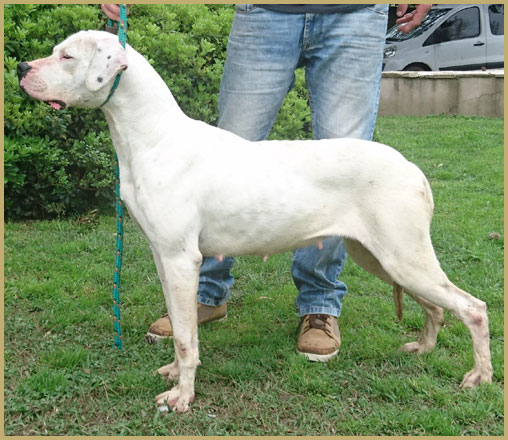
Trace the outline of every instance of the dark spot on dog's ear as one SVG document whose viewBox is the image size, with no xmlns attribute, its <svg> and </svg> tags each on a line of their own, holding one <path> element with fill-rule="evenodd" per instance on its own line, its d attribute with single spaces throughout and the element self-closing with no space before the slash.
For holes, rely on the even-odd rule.
<svg viewBox="0 0 508 440">
<path fill-rule="evenodd" d="M 103 80 L 103 78 L 101 77 L 97 77 L 97 80 L 100 84 Z"/>
<path fill-rule="evenodd" d="M 103 51 L 101 50 L 103 49 L 99 48 L 97 49 L 99 53 Z"/>
<path fill-rule="evenodd" d="M 107 58 L 107 59 L 111 59 L 111 55 L 110 54 Z"/>
</svg>

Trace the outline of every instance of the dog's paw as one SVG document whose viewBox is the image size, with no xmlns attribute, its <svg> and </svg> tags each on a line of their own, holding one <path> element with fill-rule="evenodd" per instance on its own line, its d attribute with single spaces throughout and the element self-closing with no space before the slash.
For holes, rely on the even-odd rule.
<svg viewBox="0 0 508 440">
<path fill-rule="evenodd" d="M 460 388 L 472 388 L 478 386 L 483 383 L 492 383 L 492 370 L 487 368 L 488 369 L 475 369 L 475 368 L 470 371 L 464 375 Z"/>
<path fill-rule="evenodd" d="M 411 353 L 421 354 L 429 352 L 435 347 L 432 345 L 425 344 L 418 341 L 414 341 L 416 342 L 412 342 L 404 344 L 399 350 L 404 352 Z"/>
<path fill-rule="evenodd" d="M 189 410 L 189 406 L 194 400 L 194 394 L 188 394 L 181 392 L 178 386 L 176 386 L 170 390 L 160 394 L 154 399 L 158 407 L 161 407 L 165 405 L 169 405 L 174 412 L 183 413 Z"/>
<path fill-rule="evenodd" d="M 177 361 L 175 359 L 175 361 L 170 364 L 169 364 L 158 369 L 157 372 L 159 374 L 169 381 L 173 381 L 177 379 L 179 375 L 179 370 Z"/>
</svg>

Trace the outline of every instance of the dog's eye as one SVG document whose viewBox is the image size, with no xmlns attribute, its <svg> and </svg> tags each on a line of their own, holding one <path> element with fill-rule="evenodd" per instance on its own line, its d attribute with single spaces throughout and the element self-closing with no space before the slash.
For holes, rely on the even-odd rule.
<svg viewBox="0 0 508 440">
<path fill-rule="evenodd" d="M 61 57 L 61 59 L 65 60 L 69 60 L 73 59 L 73 57 L 69 55 L 65 54 L 64 53 Z"/>
</svg>

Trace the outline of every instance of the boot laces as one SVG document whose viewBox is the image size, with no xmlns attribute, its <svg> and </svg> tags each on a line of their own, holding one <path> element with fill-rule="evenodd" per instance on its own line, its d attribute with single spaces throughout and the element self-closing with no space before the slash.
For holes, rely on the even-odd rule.
<svg viewBox="0 0 508 440">
<path fill-rule="evenodd" d="M 302 326 L 303 326 L 302 333 L 304 334 L 311 330 L 312 328 L 324 331 L 329 337 L 340 343 L 339 338 L 335 333 L 333 327 L 333 319 L 337 319 L 332 315 L 320 314 L 311 314 L 304 316 Z"/>
</svg>

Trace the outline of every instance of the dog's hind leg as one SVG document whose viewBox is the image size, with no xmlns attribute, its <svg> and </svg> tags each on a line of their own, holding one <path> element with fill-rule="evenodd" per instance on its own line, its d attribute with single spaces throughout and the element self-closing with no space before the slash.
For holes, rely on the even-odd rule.
<svg viewBox="0 0 508 440">
<path fill-rule="evenodd" d="M 388 284 L 392 285 L 394 289 L 394 299 L 395 311 L 398 318 L 400 321 L 402 318 L 402 292 L 399 285 L 395 284 L 388 273 L 383 268 L 379 262 L 369 250 L 362 245 L 359 241 L 352 239 L 344 238 L 345 247 L 347 253 L 357 265 L 361 267 L 370 273 L 376 276 Z"/>
<path fill-rule="evenodd" d="M 423 283 L 418 286 L 414 284 L 403 285 L 405 290 L 413 295 L 427 300 L 432 303 L 449 311 L 464 323 L 471 333 L 473 345 L 474 367 L 464 377 L 460 387 L 473 387 L 485 382 L 492 382 L 492 369 L 489 342 L 488 318 L 486 311 L 486 304 L 482 301 L 475 298 L 468 293 L 460 289 L 448 280 L 438 284 L 433 282 Z M 427 343 L 433 343 L 435 328 L 427 328 L 428 334 L 423 336 L 420 342 Z M 424 349 L 424 346 L 419 346 L 418 349 Z"/>
<path fill-rule="evenodd" d="M 157 268 L 161 281 L 174 335 L 175 361 L 171 364 L 158 370 L 165 378 L 173 379 L 178 374 L 178 383 L 170 390 L 160 394 L 155 399 L 158 406 L 168 404 L 174 411 L 181 412 L 187 411 L 190 403 L 194 402 L 194 385 L 196 368 L 200 364 L 199 360 L 196 299 L 201 263 L 201 256 L 198 252 L 194 255 L 187 253 L 172 257 L 166 257 L 152 248 Z"/>
<path fill-rule="evenodd" d="M 415 352 L 419 354 L 426 352 L 431 351 L 435 345 L 438 332 L 443 323 L 443 313 L 442 309 L 427 301 L 418 297 L 408 293 L 423 309 L 425 313 L 425 322 L 423 334 L 419 341 L 406 344 L 400 349 L 407 352 Z M 344 239 L 346 250 L 349 256 L 361 267 L 394 287 L 394 295 L 398 295 L 400 287 L 396 284 L 388 273 L 384 269 L 374 255 L 359 242 L 353 239 Z M 399 300 L 395 299 L 395 307 L 397 316 L 402 319 L 402 304 L 398 304 Z"/>
<path fill-rule="evenodd" d="M 376 257 L 365 247 L 358 241 L 350 238 L 344 238 L 345 249 L 348 255 L 352 258 L 355 263 L 370 273 L 376 276 L 392 286 L 393 281 L 390 275 L 383 268 Z"/>
<path fill-rule="evenodd" d="M 397 284 L 419 301 L 431 318 L 427 327 L 426 332 L 420 341 L 424 345 L 416 345 L 417 350 L 426 348 L 434 343 L 435 335 L 439 327 L 441 308 L 449 311 L 464 323 L 470 331 L 473 343 L 474 365 L 473 369 L 464 376 L 461 387 L 472 387 L 484 382 L 492 382 L 492 370 L 489 343 L 488 317 L 486 311 L 486 304 L 451 283 L 440 267 L 434 252 L 428 232 L 424 234 L 412 224 L 409 228 L 407 223 L 398 228 L 382 231 L 375 239 L 374 252 L 384 269 Z M 439 307 L 435 308 L 430 307 L 429 303 Z"/>
<path fill-rule="evenodd" d="M 415 295 L 409 292 L 405 292 L 410 296 L 422 307 L 425 313 L 425 322 L 423 332 L 419 340 L 414 342 L 406 343 L 399 349 L 406 352 L 414 352 L 418 354 L 429 352 L 434 348 L 437 340 L 437 335 L 444 322 L 443 309 L 422 298 Z"/>
<path fill-rule="evenodd" d="M 161 367 L 156 372 L 165 378 L 169 381 L 177 380 L 179 376 L 178 360 L 177 362 L 176 358 L 172 363 L 165 366 Z"/>
</svg>

